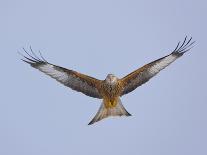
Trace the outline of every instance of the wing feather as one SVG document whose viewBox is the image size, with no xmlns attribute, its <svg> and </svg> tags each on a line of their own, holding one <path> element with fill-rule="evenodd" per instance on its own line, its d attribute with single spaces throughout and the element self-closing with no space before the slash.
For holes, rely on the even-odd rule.
<svg viewBox="0 0 207 155">
<path fill-rule="evenodd" d="M 101 80 L 96 79 L 92 77 L 79 73 L 75 71 L 71 70 L 58 66 L 52 64 L 46 61 L 41 54 L 41 59 L 37 57 L 34 53 L 31 48 L 30 48 L 34 56 L 33 56 L 30 54 L 24 49 L 25 52 L 28 56 L 21 55 L 24 57 L 23 61 L 29 64 L 33 67 L 37 69 L 55 79 L 59 82 L 68 87 L 79 92 L 81 92 L 86 95 L 92 97 L 101 99 L 102 97 L 99 92 L 98 89 L 99 86 L 101 82 Z"/>
<path fill-rule="evenodd" d="M 185 37 L 185 39 L 180 47 L 180 41 L 177 45 L 174 51 L 170 54 L 152 62 L 148 64 L 147 64 L 131 73 L 123 78 L 122 77 L 121 81 L 123 85 L 123 90 L 122 95 L 124 95 L 134 90 L 135 89 L 148 81 L 154 76 L 177 59 L 178 58 L 182 56 L 183 54 L 191 49 L 194 42 L 191 42 L 192 38 L 192 36 L 187 42 L 187 37 Z"/>
</svg>

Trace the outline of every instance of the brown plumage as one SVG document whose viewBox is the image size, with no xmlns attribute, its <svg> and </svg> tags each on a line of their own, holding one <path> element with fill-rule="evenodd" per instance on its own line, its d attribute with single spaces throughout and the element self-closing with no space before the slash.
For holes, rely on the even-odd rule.
<svg viewBox="0 0 207 155">
<path fill-rule="evenodd" d="M 194 42 L 191 42 L 192 38 L 187 41 L 187 36 L 180 46 L 180 41 L 174 51 L 170 54 L 152 62 L 147 64 L 131 73 L 123 78 L 119 79 L 112 74 L 107 75 L 106 80 L 99 80 L 95 78 L 58 66 L 52 64 L 48 62 L 44 59 L 40 52 L 40 58 L 33 52 L 31 48 L 31 54 L 24 50 L 28 57 L 22 56 L 26 59 L 21 59 L 25 62 L 29 64 L 33 67 L 37 69 L 55 79 L 59 82 L 72 89 L 82 93 L 88 96 L 100 99 L 104 99 L 96 115 L 89 124 L 92 124 L 105 118 L 109 116 L 121 116 L 123 115 L 128 116 L 132 115 L 127 112 L 127 111 L 122 104 L 120 98 L 122 96 L 129 93 L 146 82 L 170 64 L 183 55 L 183 54 L 191 49 Z"/>
</svg>

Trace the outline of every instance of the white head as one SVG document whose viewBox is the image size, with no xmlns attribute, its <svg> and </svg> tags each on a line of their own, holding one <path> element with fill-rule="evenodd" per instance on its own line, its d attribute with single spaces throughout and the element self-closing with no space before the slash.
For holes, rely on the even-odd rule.
<svg viewBox="0 0 207 155">
<path fill-rule="evenodd" d="M 118 81 L 118 79 L 115 75 L 111 74 L 108 74 L 105 80 L 106 80 L 107 83 L 114 84 Z"/>
</svg>

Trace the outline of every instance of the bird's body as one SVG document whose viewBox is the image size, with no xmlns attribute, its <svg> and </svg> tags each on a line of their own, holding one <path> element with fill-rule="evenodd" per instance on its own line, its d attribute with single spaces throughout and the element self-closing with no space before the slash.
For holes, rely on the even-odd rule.
<svg viewBox="0 0 207 155">
<path fill-rule="evenodd" d="M 124 115 L 127 116 L 131 116 L 124 107 L 121 102 L 120 97 L 124 95 L 129 93 L 148 81 L 163 69 L 180 57 L 186 52 L 190 50 L 191 46 L 194 42 L 191 42 L 191 37 L 187 42 L 187 36 L 183 42 L 180 46 L 180 41 L 174 51 L 170 54 L 145 65 L 124 77 L 120 79 L 116 77 L 116 76 L 112 74 L 108 74 L 105 80 L 99 80 L 95 78 L 58 66 L 52 64 L 48 62 L 43 58 L 40 53 L 41 59 L 37 57 L 35 53 L 31 50 L 33 56 L 24 50 L 29 57 L 23 56 L 24 57 L 23 61 L 30 64 L 33 67 L 37 69 L 55 79 L 59 82 L 72 89 L 82 93 L 88 96 L 104 100 L 103 101 L 96 115 L 89 124 L 92 124 L 105 118 L 111 116 L 120 116 Z"/>
<path fill-rule="evenodd" d="M 99 91 L 105 101 L 105 103 L 104 101 L 106 107 L 110 107 L 111 108 L 116 106 L 117 102 L 123 88 L 122 87 L 121 83 L 117 77 L 112 74 L 108 74 L 108 75 L 105 80 L 103 80 L 100 86 L 100 87 Z"/>
</svg>

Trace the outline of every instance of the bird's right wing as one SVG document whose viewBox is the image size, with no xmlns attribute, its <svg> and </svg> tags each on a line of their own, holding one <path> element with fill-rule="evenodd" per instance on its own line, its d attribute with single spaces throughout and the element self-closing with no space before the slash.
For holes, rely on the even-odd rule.
<svg viewBox="0 0 207 155">
<path fill-rule="evenodd" d="M 92 77 L 79 73 L 75 71 L 71 70 L 58 66 L 52 64 L 46 61 L 40 54 L 41 58 L 41 59 L 35 55 L 35 53 L 31 50 L 34 56 L 33 56 L 30 54 L 24 49 L 25 53 L 29 56 L 27 57 L 23 55 L 23 57 L 26 59 L 21 59 L 25 62 L 29 64 L 33 67 L 37 69 L 55 79 L 59 82 L 71 88 L 72 89 L 82 93 L 88 96 L 96 98 L 102 98 L 102 97 L 99 93 L 98 88 L 101 82 L 101 80 L 96 79 Z"/>
<path fill-rule="evenodd" d="M 180 46 L 180 41 L 174 51 L 170 54 L 166 56 L 147 64 L 131 73 L 123 78 L 121 80 L 120 78 L 122 85 L 123 83 L 123 90 L 121 95 L 124 95 L 132 91 L 138 87 L 145 83 L 158 73 L 163 69 L 169 65 L 173 62 L 178 58 L 182 56 L 185 52 L 189 51 L 192 47 L 190 46 L 195 42 L 191 42 L 192 38 L 190 38 L 187 42 L 187 36 L 181 45 Z"/>
</svg>

